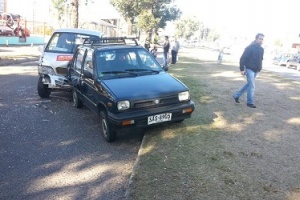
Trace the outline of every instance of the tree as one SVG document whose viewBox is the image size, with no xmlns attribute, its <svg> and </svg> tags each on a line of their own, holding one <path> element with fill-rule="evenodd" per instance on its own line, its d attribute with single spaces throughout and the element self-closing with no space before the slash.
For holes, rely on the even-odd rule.
<svg viewBox="0 0 300 200">
<path fill-rule="evenodd" d="M 93 3 L 93 0 L 52 0 L 53 7 L 58 11 L 58 20 L 61 21 L 66 21 L 67 14 L 70 14 L 70 18 L 72 19 L 71 26 L 75 28 L 78 28 L 79 24 L 79 8 L 80 4 L 84 4 L 86 5 L 89 3 Z"/>
<path fill-rule="evenodd" d="M 187 17 L 180 20 L 175 23 L 176 31 L 175 35 L 178 37 L 187 39 L 187 40 L 191 38 L 200 28 L 200 25 L 202 28 L 202 24 L 199 20 L 194 17 Z"/>
<path fill-rule="evenodd" d="M 63 21 L 65 11 L 64 6 L 64 1 L 66 0 L 52 0 L 52 4 L 54 8 L 57 12 L 57 19 L 59 22 Z"/>
<path fill-rule="evenodd" d="M 137 23 L 137 26 L 139 29 L 148 33 L 149 33 L 150 38 L 153 28 L 156 32 L 159 28 L 163 28 L 166 26 L 166 22 L 175 20 L 179 18 L 181 14 L 180 9 L 173 5 L 171 0 L 110 0 L 110 2 L 118 11 L 124 18 L 124 19 L 132 24 Z"/>
</svg>

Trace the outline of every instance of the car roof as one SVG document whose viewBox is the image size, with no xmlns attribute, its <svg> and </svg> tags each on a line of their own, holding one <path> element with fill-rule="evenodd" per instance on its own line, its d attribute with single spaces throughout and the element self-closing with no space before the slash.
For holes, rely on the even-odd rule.
<svg viewBox="0 0 300 200">
<path fill-rule="evenodd" d="M 87 29 L 73 28 L 60 28 L 62 29 L 57 29 L 53 32 L 57 33 L 56 32 L 72 33 L 84 34 L 98 36 L 102 36 L 105 34 L 99 31 Z"/>
</svg>

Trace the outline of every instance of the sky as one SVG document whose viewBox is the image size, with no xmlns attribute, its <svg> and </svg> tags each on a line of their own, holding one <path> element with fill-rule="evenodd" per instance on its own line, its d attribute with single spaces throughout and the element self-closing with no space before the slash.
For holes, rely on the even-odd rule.
<svg viewBox="0 0 300 200">
<path fill-rule="evenodd" d="M 285 37 L 287 33 L 300 33 L 299 18 L 300 20 L 300 0 L 176 0 L 175 2 L 183 12 L 183 15 L 194 15 L 207 26 L 216 27 L 221 30 L 230 32 L 232 31 L 241 35 L 246 34 L 244 35 L 252 34 L 254 38 L 256 33 L 261 32 L 267 36 L 276 37 Z"/>
<path fill-rule="evenodd" d="M 7 2 L 7 12 L 16 13 L 17 13 L 23 16 L 27 19 L 32 19 L 34 14 L 34 16 L 35 20 L 42 21 L 42 20 L 47 21 L 49 18 L 49 14 L 51 10 L 51 4 L 52 6 L 51 0 L 6 0 Z M 95 16 L 99 16 L 98 17 L 103 19 L 105 18 L 109 18 L 114 17 L 118 15 L 115 9 L 109 4 L 109 0 L 94 0 L 94 4 L 93 5 L 92 3 L 90 7 L 86 6 L 82 6 L 81 11 L 85 14 L 82 14 L 81 18 L 88 18 L 95 19 L 94 15 Z M 32 9 L 35 8 L 37 9 Z"/>
<path fill-rule="evenodd" d="M 254 36 L 256 33 L 261 32 L 272 38 L 281 37 L 286 37 L 287 34 L 291 35 L 300 34 L 300 28 L 299 24 L 300 14 L 299 10 L 300 6 L 300 0 L 175 0 L 175 2 L 183 12 L 183 16 L 195 16 L 209 28 L 215 28 L 223 32 L 238 34 L 248 36 Z M 8 12 L 12 12 L 20 14 L 28 19 L 32 19 L 34 15 L 36 21 L 45 21 L 49 20 L 50 5 L 51 0 L 7 0 L 7 6 Z M 83 13 L 82 18 L 89 18 L 93 19 L 97 16 L 100 18 L 108 18 L 111 16 L 117 16 L 117 14 L 113 7 L 109 4 L 109 0 L 94 0 L 94 5 L 90 7 L 83 7 L 82 10 Z M 34 6 L 36 8 L 34 12 L 33 11 Z"/>
</svg>

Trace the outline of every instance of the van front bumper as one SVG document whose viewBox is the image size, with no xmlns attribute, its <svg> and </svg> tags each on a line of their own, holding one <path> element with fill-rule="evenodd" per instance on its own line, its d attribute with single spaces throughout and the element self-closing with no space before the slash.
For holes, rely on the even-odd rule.
<svg viewBox="0 0 300 200">
<path fill-rule="evenodd" d="M 41 74 L 43 84 L 48 85 L 48 88 L 55 89 L 71 89 L 72 87 L 69 80 L 64 76 L 55 75 L 45 74 Z"/>
</svg>

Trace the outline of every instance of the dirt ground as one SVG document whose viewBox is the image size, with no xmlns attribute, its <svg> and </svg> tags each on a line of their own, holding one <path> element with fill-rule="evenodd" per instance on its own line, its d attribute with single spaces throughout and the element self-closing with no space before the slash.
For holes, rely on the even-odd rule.
<svg viewBox="0 0 300 200">
<path fill-rule="evenodd" d="M 232 97 L 233 93 L 241 87 L 245 82 L 245 78 L 241 76 L 239 72 L 237 59 L 229 56 L 224 56 L 224 60 L 222 65 L 217 65 L 212 61 L 216 54 L 212 52 L 208 54 L 203 51 L 186 50 L 181 54 L 191 57 L 195 57 L 204 61 L 202 68 L 196 71 L 191 71 L 190 76 L 201 80 L 202 83 L 206 83 L 205 86 L 211 97 L 209 109 L 216 115 L 214 120 L 217 127 L 226 133 L 221 138 L 221 142 L 224 146 L 226 150 L 223 156 L 230 157 L 230 161 L 234 167 L 229 171 L 240 173 L 242 169 L 242 175 L 247 180 L 253 180 L 253 185 L 247 183 L 247 188 L 244 192 L 248 193 L 248 199 L 300 199 L 300 103 L 300 83 L 280 76 L 270 72 L 262 70 L 256 81 L 255 103 L 258 107 L 255 109 L 246 107 L 246 94 L 241 99 L 241 104 L 235 103 Z M 229 177 L 228 180 L 237 188 L 243 187 L 243 180 L 237 180 Z M 266 192 L 265 196 L 258 192 L 258 185 L 262 187 L 261 189 Z M 216 189 L 223 186 L 219 185 Z"/>
<path fill-rule="evenodd" d="M 235 103 L 232 94 L 245 84 L 245 77 L 241 76 L 238 66 L 238 59 L 240 55 L 234 56 L 225 55 L 222 65 L 217 64 L 217 52 L 200 49 L 190 49 L 186 48 L 179 51 L 179 64 L 170 67 L 169 73 L 174 74 L 192 88 L 191 98 L 195 103 L 195 110 L 191 118 L 182 124 L 146 132 L 134 174 L 128 199 L 160 199 L 197 200 L 201 199 L 222 200 L 259 200 L 263 199 L 274 200 L 295 200 L 300 199 L 300 99 L 299 82 L 282 77 L 277 74 L 264 70 L 258 76 L 256 82 L 255 103 L 258 107 L 254 109 L 246 106 L 246 95 L 242 96 L 241 103 Z"/>
</svg>

